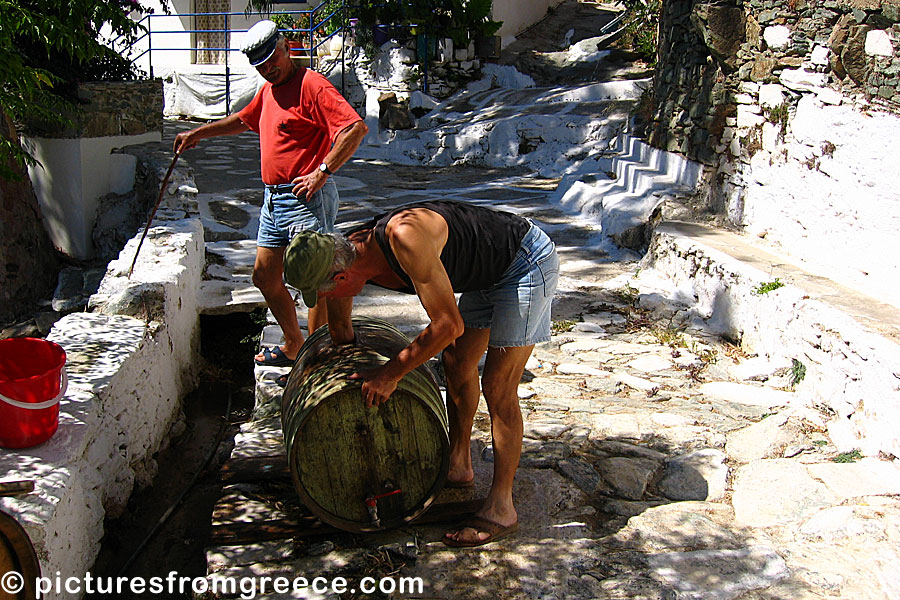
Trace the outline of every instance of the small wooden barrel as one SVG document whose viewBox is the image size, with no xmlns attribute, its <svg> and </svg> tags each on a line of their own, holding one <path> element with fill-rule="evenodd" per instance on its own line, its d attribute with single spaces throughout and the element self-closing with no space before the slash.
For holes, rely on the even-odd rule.
<svg viewBox="0 0 900 600">
<path fill-rule="evenodd" d="M 35 585 L 36 578 L 40 576 L 41 572 L 36 553 L 26 532 L 13 517 L 0 511 L 0 576 L 4 577 L 4 587 L 0 591 L 0 600 L 34 600 L 37 596 Z"/>
<path fill-rule="evenodd" d="M 313 333 L 306 341 L 291 372 L 282 397 L 281 414 L 285 447 L 294 485 L 303 503 L 323 521 L 342 529 L 355 532 L 370 532 L 399 526 L 414 519 L 425 511 L 443 485 L 449 468 L 448 418 L 434 373 L 423 365 L 405 376 L 387 402 L 378 407 L 366 408 L 361 393 L 361 382 L 348 377 L 386 362 L 409 344 L 409 339 L 388 323 L 380 320 L 355 318 L 353 322 L 356 344 L 333 346 L 326 325 Z"/>
</svg>

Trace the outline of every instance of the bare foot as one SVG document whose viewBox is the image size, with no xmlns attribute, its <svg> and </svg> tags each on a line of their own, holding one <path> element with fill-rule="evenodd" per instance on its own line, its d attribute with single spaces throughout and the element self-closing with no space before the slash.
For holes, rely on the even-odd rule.
<svg viewBox="0 0 900 600">
<path fill-rule="evenodd" d="M 451 484 L 458 487 L 464 484 L 467 484 L 474 481 L 474 472 L 470 465 L 468 468 L 455 468 L 451 466 L 448 472 L 447 480 L 447 484 Z"/>
<path fill-rule="evenodd" d="M 517 517 L 509 522 L 498 521 L 486 518 L 482 515 L 476 515 L 465 520 L 458 527 L 447 532 L 444 537 L 443 542 L 447 545 L 458 547 L 470 547 L 479 546 L 504 537 L 516 531 L 518 527 Z"/>
</svg>

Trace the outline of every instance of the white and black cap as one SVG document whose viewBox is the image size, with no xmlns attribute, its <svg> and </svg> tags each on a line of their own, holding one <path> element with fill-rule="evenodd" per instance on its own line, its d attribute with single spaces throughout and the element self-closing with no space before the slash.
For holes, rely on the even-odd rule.
<svg viewBox="0 0 900 600">
<path fill-rule="evenodd" d="M 276 24 L 269 20 L 262 20 L 251 27 L 246 33 L 242 47 L 242 51 L 247 57 L 251 65 L 255 67 L 263 63 L 271 57 L 275 50 L 279 37 L 279 33 Z"/>
</svg>

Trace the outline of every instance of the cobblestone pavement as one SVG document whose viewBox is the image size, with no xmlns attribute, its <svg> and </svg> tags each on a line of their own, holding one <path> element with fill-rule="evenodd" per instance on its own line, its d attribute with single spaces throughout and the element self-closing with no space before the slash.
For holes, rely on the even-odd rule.
<svg viewBox="0 0 900 600">
<path fill-rule="evenodd" d="M 900 473 L 890 462 L 838 453 L 825 432 L 830 416 L 802 406 L 792 389 L 803 374 L 795 365 L 769 363 L 704 330 L 702 322 L 636 283 L 639 255 L 603 252 L 597 225 L 550 202 L 558 180 L 537 177 L 525 170 L 456 166 L 440 167 L 402 166 L 371 158 L 356 158 L 334 176 L 341 194 L 340 228 L 404 203 L 427 198 L 456 198 L 531 216 L 554 239 L 560 256 L 561 278 L 553 309 L 553 340 L 536 347 L 519 390 L 525 425 L 524 449 L 514 491 L 521 527 L 515 535 L 477 549 L 449 549 L 439 541 L 448 524 L 412 526 L 381 534 L 339 535 L 208 549 L 209 576 L 347 576 L 356 586 L 362 576 L 394 575 L 423 578 L 424 590 L 412 594 L 298 593 L 297 598 L 379 597 L 445 599 L 591 598 L 610 599 L 891 599 L 900 597 Z M 260 193 L 256 136 L 244 134 L 203 143 L 183 157 L 194 169 L 210 258 L 200 304 L 208 314 L 246 310 L 263 305 L 250 280 Z M 280 391 L 273 380 L 287 369 L 257 369 L 257 419 L 245 424 L 235 440 L 234 457 L 272 457 L 284 454 L 279 419 L 272 411 Z M 383 317 L 408 333 L 417 333 L 428 322 L 416 298 L 368 288 L 354 305 L 356 314 Z M 474 489 L 441 491 L 438 502 L 481 498 L 490 486 L 492 463 L 488 415 L 483 402 L 476 417 Z M 298 500 L 242 484 L 229 490 L 275 520 Z M 265 329 L 263 343 L 278 343 L 281 332 L 273 324 Z M 191 124 L 168 122 L 166 139 Z M 568 30 L 554 24 L 547 36 Z"/>
<path fill-rule="evenodd" d="M 900 590 L 896 569 L 900 536 L 900 480 L 889 463 L 838 455 L 824 432 L 825 418 L 814 411 L 790 408 L 792 380 L 800 376 L 787 366 L 768 364 L 699 329 L 685 328 L 674 308 L 628 285 L 638 256 L 607 256 L 599 249 L 597 228 L 588 220 L 563 212 L 547 201 L 557 182 L 515 171 L 460 167 L 430 168 L 393 165 L 358 159 L 345 166 L 336 178 L 343 200 L 338 224 L 345 226 L 393 206 L 422 198 L 459 198 L 529 215 L 547 230 L 559 248 L 562 274 L 553 313 L 555 335 L 536 348 L 519 391 L 525 420 L 525 445 L 514 491 L 522 525 L 516 535 L 479 549 L 450 550 L 439 542 L 446 525 L 413 526 L 382 534 L 341 534 L 297 543 L 267 542 L 253 546 L 210 548 L 208 555 L 211 576 L 254 574 L 348 576 L 396 574 L 424 579 L 423 592 L 392 597 L 460 598 L 895 598 Z M 261 192 L 244 181 L 224 181 L 230 171 L 217 169 L 256 149 L 254 137 L 243 135 L 216 145 L 227 150 L 184 156 L 194 167 L 207 218 L 208 252 L 233 255 L 253 249 L 250 237 Z M 235 442 L 235 456 L 267 456 L 282 453 L 280 423 L 262 407 L 281 391 L 271 382 L 280 371 L 258 369 L 259 418 L 243 426 Z M 369 290 L 357 301 L 357 313 L 385 317 L 412 334 L 426 324 L 416 298 Z M 483 497 L 490 483 L 492 463 L 488 415 L 483 404 L 476 418 L 476 488 L 469 490 L 443 490 L 439 502 Z M 209 282 L 249 277 L 249 270 L 224 273 L 214 259 L 209 266 Z M 284 509 L 282 497 L 265 507 L 270 516 Z M 247 306 L 232 305 L 228 310 L 240 310 L 260 303 L 247 295 Z M 233 489 L 259 501 L 259 490 Z M 279 330 L 269 327 L 266 341 L 277 341 Z M 296 597 L 340 597 L 329 593 Z M 857 576 L 862 564 L 869 575 Z"/>
</svg>

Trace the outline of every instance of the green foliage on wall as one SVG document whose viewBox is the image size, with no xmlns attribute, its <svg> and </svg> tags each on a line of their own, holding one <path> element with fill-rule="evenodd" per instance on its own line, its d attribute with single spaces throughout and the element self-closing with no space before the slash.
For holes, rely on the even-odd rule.
<svg viewBox="0 0 900 600">
<path fill-rule="evenodd" d="M 74 93 L 78 83 L 88 81 L 134 79 L 138 75 L 131 63 L 104 43 L 99 33 L 105 25 L 111 29 L 111 37 L 132 40 L 141 32 L 141 26 L 128 15 L 146 12 L 136 0 L 68 0 L 64 3 L 53 0 L 1 0 L 0 5 L 0 112 L 12 119 L 19 131 L 28 121 L 65 127 L 68 123 L 67 114 L 73 107 Z M 20 147 L 17 140 L 0 139 L 0 177 L 13 177 L 13 171 L 8 168 L 7 161 L 12 159 L 20 165 L 35 164 L 34 159 Z"/>
<path fill-rule="evenodd" d="M 477 36 L 494 36 L 503 23 L 491 19 L 492 0 L 354 0 L 345 4 L 346 18 L 357 19 L 359 29 L 368 30 L 378 24 L 391 25 L 396 35 L 426 35 L 430 37 L 450 37 L 456 46 L 463 47 Z M 275 2 L 268 0 L 249 0 L 247 13 L 271 14 Z M 338 9 L 343 3 L 339 0 L 326 0 L 322 18 Z M 312 0 L 311 4 L 314 9 L 319 6 Z"/>
<path fill-rule="evenodd" d="M 621 0 L 629 14 L 627 20 L 628 24 L 626 29 L 631 46 L 648 64 L 652 65 L 656 63 L 657 57 L 659 30 L 659 23 L 662 6 L 662 0 Z"/>
</svg>

